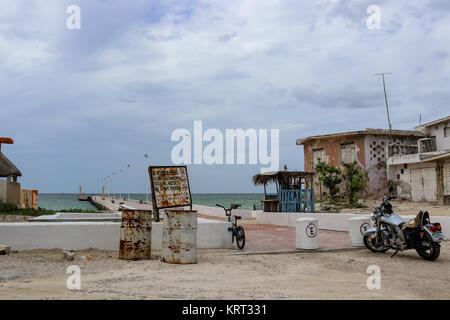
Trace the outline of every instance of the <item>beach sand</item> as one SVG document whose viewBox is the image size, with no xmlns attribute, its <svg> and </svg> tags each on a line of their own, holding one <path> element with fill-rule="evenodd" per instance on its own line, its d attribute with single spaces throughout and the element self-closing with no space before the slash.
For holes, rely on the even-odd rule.
<svg viewBox="0 0 450 320">
<path fill-rule="evenodd" d="M 376 254 L 365 249 L 349 251 L 243 255 L 236 250 L 199 250 L 198 263 L 191 265 L 177 265 L 164 263 L 158 260 L 125 261 L 117 259 L 117 252 L 91 250 L 77 251 L 75 261 L 65 261 L 61 259 L 61 250 L 37 250 L 14 253 L 0 258 L 0 294 L 0 299 L 450 299 L 450 246 L 445 242 L 441 249 L 441 256 L 436 262 L 423 261 L 414 250 L 405 251 L 390 259 L 390 253 Z M 81 269 L 82 286 L 80 291 L 72 291 L 66 288 L 67 275 L 66 268 L 70 265 L 79 265 Z M 381 272 L 381 289 L 367 289 L 366 282 L 369 276 L 366 272 L 368 265 L 379 265 Z"/>
<path fill-rule="evenodd" d="M 393 207 L 394 212 L 401 215 L 415 215 L 421 210 L 428 211 L 430 215 L 435 216 L 450 216 L 450 205 L 441 205 L 436 203 L 428 202 L 415 202 L 407 200 L 396 200 L 398 199 L 390 201 Z M 360 202 L 368 208 L 342 209 L 341 212 L 350 213 L 370 213 L 374 207 L 380 206 L 381 202 L 380 200 L 367 200 L 365 199 Z"/>
</svg>

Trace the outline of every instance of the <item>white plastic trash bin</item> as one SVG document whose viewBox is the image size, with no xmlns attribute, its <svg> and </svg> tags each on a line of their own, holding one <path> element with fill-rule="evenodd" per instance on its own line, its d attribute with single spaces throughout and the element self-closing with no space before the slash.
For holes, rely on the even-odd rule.
<svg viewBox="0 0 450 320">
<path fill-rule="evenodd" d="M 318 234 L 319 230 L 318 219 L 312 218 L 300 218 L 296 220 L 296 249 L 319 249 L 319 238 Z"/>
<path fill-rule="evenodd" d="M 371 221 L 370 217 L 354 217 L 348 219 L 349 227 L 349 234 L 351 245 L 355 247 L 362 247 L 364 246 L 363 237 L 364 234 L 367 229 L 371 227 Z"/>
</svg>

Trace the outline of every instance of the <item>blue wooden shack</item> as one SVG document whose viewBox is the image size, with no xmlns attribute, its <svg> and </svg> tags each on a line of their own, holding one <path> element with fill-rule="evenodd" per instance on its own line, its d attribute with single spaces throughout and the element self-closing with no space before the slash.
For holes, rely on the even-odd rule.
<svg viewBox="0 0 450 320">
<path fill-rule="evenodd" d="M 314 172 L 292 171 L 286 171 L 276 171 L 263 173 L 255 175 L 252 179 L 255 185 L 264 185 L 264 190 L 265 198 L 262 202 L 264 207 L 264 212 L 303 212 L 310 213 L 315 212 L 315 207 L 313 181 Z M 276 194 L 267 194 L 266 187 L 268 183 L 275 183 L 276 187 Z"/>
</svg>

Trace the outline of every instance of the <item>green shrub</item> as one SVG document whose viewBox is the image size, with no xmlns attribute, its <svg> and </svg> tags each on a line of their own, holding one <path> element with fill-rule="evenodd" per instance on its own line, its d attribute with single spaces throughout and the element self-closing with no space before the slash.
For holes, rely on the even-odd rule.
<svg viewBox="0 0 450 320">
<path fill-rule="evenodd" d="M 319 158 L 317 163 L 314 168 L 319 175 L 319 179 L 323 182 L 324 186 L 328 189 L 331 200 L 335 200 L 339 190 L 339 185 L 342 181 L 342 169 L 329 165 L 327 165 L 325 161 L 323 161 Z"/>
<path fill-rule="evenodd" d="M 359 197 L 360 193 L 364 190 L 367 185 L 367 176 L 365 172 L 359 167 L 356 161 L 352 163 L 344 163 L 343 165 L 346 169 L 344 175 L 345 179 L 347 202 L 349 206 L 355 206 L 358 202 Z"/>
</svg>

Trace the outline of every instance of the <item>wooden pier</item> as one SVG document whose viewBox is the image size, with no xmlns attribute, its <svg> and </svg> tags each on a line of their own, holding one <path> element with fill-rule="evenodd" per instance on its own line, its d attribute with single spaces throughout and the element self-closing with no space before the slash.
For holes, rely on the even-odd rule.
<svg viewBox="0 0 450 320">
<path fill-rule="evenodd" d="M 91 198 L 87 195 L 78 195 L 78 201 L 89 201 L 89 198 Z"/>
<path fill-rule="evenodd" d="M 90 203 L 100 210 L 113 211 L 120 211 L 120 208 L 130 208 L 140 210 L 152 210 L 152 204 L 141 200 L 137 200 L 129 199 L 114 197 L 105 197 L 98 195 L 94 196 L 90 196 L 89 199 Z"/>
</svg>

